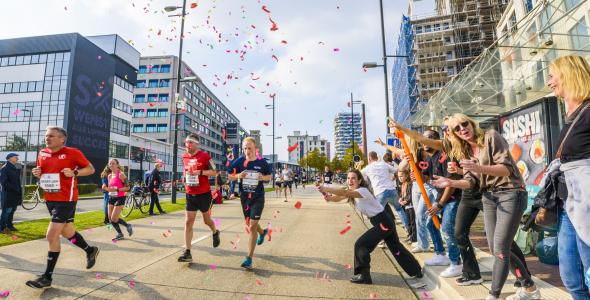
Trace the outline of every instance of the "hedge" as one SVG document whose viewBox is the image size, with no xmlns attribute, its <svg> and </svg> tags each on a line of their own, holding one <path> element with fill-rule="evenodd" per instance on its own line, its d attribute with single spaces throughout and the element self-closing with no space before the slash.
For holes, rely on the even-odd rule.
<svg viewBox="0 0 590 300">
<path fill-rule="evenodd" d="M 79 184 L 77 185 L 78 191 L 80 195 L 85 194 L 89 194 L 95 192 L 98 188 L 99 187 L 95 184 L 90 183 L 92 184 Z M 37 187 L 37 185 L 26 185 L 25 188 L 25 195 L 28 195 L 32 193 Z M 43 196 L 43 190 L 39 189 L 41 195 L 39 196 Z"/>
</svg>

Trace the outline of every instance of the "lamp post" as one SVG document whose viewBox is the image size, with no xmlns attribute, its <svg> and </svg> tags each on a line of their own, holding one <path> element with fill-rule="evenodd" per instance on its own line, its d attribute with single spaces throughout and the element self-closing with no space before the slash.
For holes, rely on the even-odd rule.
<svg viewBox="0 0 590 300">
<path fill-rule="evenodd" d="M 363 102 L 358 100 L 355 101 L 353 98 L 353 93 L 351 92 L 350 104 L 351 110 L 351 139 L 352 155 L 353 159 L 355 154 L 354 143 L 354 131 L 355 127 L 354 118 L 354 104 L 359 104 Z"/>
<path fill-rule="evenodd" d="M 180 80 L 182 68 L 182 56 L 184 28 L 184 24 L 186 13 L 186 0 L 183 0 L 183 7 L 173 6 L 168 6 L 163 9 L 167 12 L 171 12 L 176 10 L 182 8 L 181 19 L 181 29 L 179 38 L 179 42 L 178 69 L 176 78 L 177 82 L 176 88 L 176 92 L 180 97 Z M 178 115 L 176 109 L 175 113 L 174 124 L 173 151 L 172 182 L 172 189 L 171 202 L 176 204 L 177 192 L 177 188 L 175 183 L 175 179 L 177 174 L 178 166 L 177 167 L 178 161 Z"/>
<path fill-rule="evenodd" d="M 275 185 L 275 96 L 274 94 L 271 96 L 272 100 L 272 105 L 265 105 L 265 108 L 270 109 L 272 109 L 272 135 L 273 139 L 272 146 L 272 169 L 273 173 L 272 174 L 273 180 L 272 185 L 274 189 Z"/>
</svg>

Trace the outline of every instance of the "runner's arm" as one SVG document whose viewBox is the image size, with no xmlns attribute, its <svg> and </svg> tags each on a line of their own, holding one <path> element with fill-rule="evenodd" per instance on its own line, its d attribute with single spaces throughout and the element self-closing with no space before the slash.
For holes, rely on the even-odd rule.
<svg viewBox="0 0 590 300">
<path fill-rule="evenodd" d="M 214 161 L 212 159 L 210 160 L 209 161 L 209 168 L 208 170 L 204 170 L 200 171 L 201 174 L 199 175 L 210 176 L 216 176 L 218 172 L 216 169 Z"/>
</svg>

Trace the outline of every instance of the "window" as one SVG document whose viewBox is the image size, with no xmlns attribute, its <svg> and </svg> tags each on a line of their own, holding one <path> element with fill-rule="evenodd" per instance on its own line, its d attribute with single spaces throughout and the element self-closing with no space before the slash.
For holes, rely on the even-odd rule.
<svg viewBox="0 0 590 300">
<path fill-rule="evenodd" d="M 449 29 L 449 23 L 443 23 L 442 27 L 444 31 L 445 30 Z"/>
<path fill-rule="evenodd" d="M 134 103 L 144 103 L 146 102 L 146 98 L 145 95 L 141 94 L 143 95 L 135 95 Z"/>
<path fill-rule="evenodd" d="M 141 65 L 140 67 L 139 65 L 138 73 L 141 74 L 146 74 L 147 72 L 147 66 L 143 65 Z"/>
<path fill-rule="evenodd" d="M 566 10 L 567 11 L 568 11 L 577 6 L 581 1 L 582 0 L 565 0 L 564 3 Z"/>
<path fill-rule="evenodd" d="M 146 124 L 146 132 L 150 133 L 157 132 L 157 125 L 155 124 Z"/>
<path fill-rule="evenodd" d="M 416 26 L 416 30 L 415 28 L 417 34 L 422 33 L 423 28 L 421 27 L 423 26 Z"/>
<path fill-rule="evenodd" d="M 168 109 L 159 109 L 158 112 L 158 117 L 167 117 L 168 115 Z"/>
<path fill-rule="evenodd" d="M 431 26 L 432 25 L 426 25 L 425 28 L 425 30 L 423 31 L 427 32 L 431 32 L 432 31 Z"/>
<path fill-rule="evenodd" d="M 168 79 L 162 79 L 161 81 L 160 79 L 160 83 L 159 86 L 162 87 L 169 87 L 170 85 L 170 80 Z"/>
<path fill-rule="evenodd" d="M 568 32 L 570 36 L 572 44 L 572 49 L 579 49 L 581 50 L 587 48 L 589 43 L 588 30 L 585 20 L 581 19 L 577 24 L 572 27 Z"/>
<path fill-rule="evenodd" d="M 133 117 L 136 118 L 144 117 L 145 116 L 144 111 L 143 109 L 134 109 L 133 112 Z"/>
<path fill-rule="evenodd" d="M 158 95 L 156 94 L 148 94 L 148 102 L 158 102 Z"/>
<path fill-rule="evenodd" d="M 171 68 L 170 64 L 163 64 L 162 66 L 161 64 L 160 71 L 158 72 L 163 73 L 169 73 L 171 69 Z"/>
<path fill-rule="evenodd" d="M 434 24 L 434 31 L 440 31 L 440 24 Z"/>
<path fill-rule="evenodd" d="M 146 86 L 146 81 L 144 80 L 138 80 L 136 86 L 138 88 L 145 88 Z"/>
<path fill-rule="evenodd" d="M 167 130 L 167 124 L 158 124 L 157 127 L 157 131 L 160 132 L 166 132 Z"/>
<path fill-rule="evenodd" d="M 160 103 L 161 102 L 168 102 L 169 100 L 169 94 L 159 94 Z"/>
<path fill-rule="evenodd" d="M 117 99 L 113 98 L 113 108 L 119 110 L 128 114 L 131 114 L 131 106 Z"/>
<path fill-rule="evenodd" d="M 115 76 L 114 79 L 114 83 L 119 86 L 126 90 L 131 92 L 132 94 L 134 91 L 134 86 L 130 83 L 123 79 L 117 76 Z"/>
<path fill-rule="evenodd" d="M 152 65 L 151 69 L 151 73 L 159 73 L 160 71 L 159 72 L 160 68 L 160 65 Z"/>
<path fill-rule="evenodd" d="M 110 157 L 125 159 L 128 158 L 128 144 L 121 143 L 116 141 L 110 141 L 109 154 Z"/>
<path fill-rule="evenodd" d="M 156 79 L 151 79 L 153 80 L 149 80 L 149 88 L 157 88 L 158 86 L 158 80 Z"/>
<path fill-rule="evenodd" d="M 144 125 L 142 124 L 134 124 L 133 127 L 133 132 L 135 133 L 139 133 L 144 132 Z"/>
<path fill-rule="evenodd" d="M 120 118 L 113 116 L 112 115 L 111 124 L 111 132 L 127 136 L 131 135 L 130 134 L 129 129 L 130 131 L 130 122 Z"/>
<path fill-rule="evenodd" d="M 156 117 L 157 115 L 157 109 L 148 109 L 147 112 L 147 117 Z"/>
</svg>

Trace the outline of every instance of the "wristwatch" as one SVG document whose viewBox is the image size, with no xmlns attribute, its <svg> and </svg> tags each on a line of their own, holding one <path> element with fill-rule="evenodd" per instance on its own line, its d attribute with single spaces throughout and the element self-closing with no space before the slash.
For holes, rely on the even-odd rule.
<svg viewBox="0 0 590 300">
<path fill-rule="evenodd" d="M 77 169 L 76 168 L 73 172 L 75 177 L 77 177 L 79 173 Z"/>
</svg>

